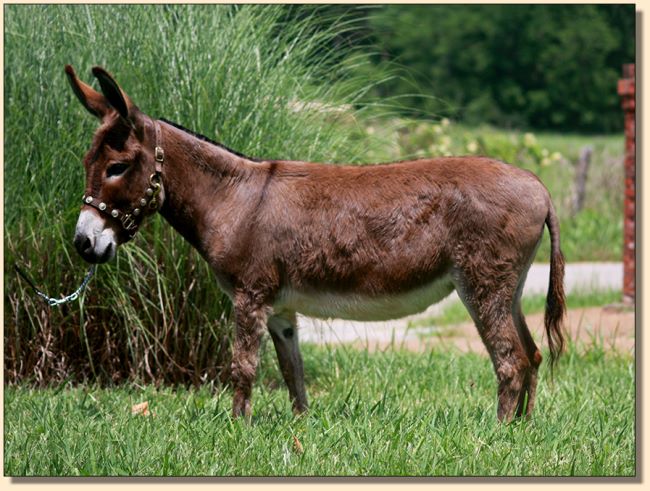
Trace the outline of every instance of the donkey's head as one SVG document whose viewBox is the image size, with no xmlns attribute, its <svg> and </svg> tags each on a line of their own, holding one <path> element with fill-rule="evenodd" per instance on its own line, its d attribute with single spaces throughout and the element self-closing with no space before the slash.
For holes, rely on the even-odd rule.
<svg viewBox="0 0 650 491">
<path fill-rule="evenodd" d="M 68 65 L 65 69 L 73 91 L 84 107 L 102 122 L 94 135 L 91 146 L 83 161 L 86 173 L 86 181 L 82 207 L 76 228 L 74 243 L 80 255 L 87 261 L 93 263 L 103 263 L 114 257 L 117 246 L 131 239 L 144 218 L 157 210 L 162 202 L 160 176 L 162 157 L 157 123 L 142 113 L 130 100 L 111 76 L 103 68 L 95 67 L 91 70 L 99 82 L 102 94 L 78 79 L 72 67 Z"/>
</svg>

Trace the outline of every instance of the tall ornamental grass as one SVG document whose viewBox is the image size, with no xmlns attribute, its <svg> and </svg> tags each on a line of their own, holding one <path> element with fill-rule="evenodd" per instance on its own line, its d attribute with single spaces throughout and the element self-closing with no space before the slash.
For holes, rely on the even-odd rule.
<svg viewBox="0 0 650 491">
<path fill-rule="evenodd" d="M 167 118 L 254 157 L 357 162 L 369 143 L 358 129 L 362 113 L 351 106 L 362 98 L 368 86 L 348 76 L 329 51 L 334 37 L 350 26 L 340 20 L 314 22 L 318 9 L 294 17 L 286 14 L 290 7 L 271 5 L 5 5 L 5 147 L 4 190 L 5 380 L 43 385 L 65 381 L 115 383 L 125 380 L 195 384 L 224 377 L 228 363 L 230 303 L 217 287 L 206 263 L 158 217 L 151 220 L 131 243 L 121 248 L 115 261 L 101 266 L 81 299 L 66 306 L 50 309 L 15 275 L 13 264 L 20 261 L 45 291 L 54 296 L 72 292 L 79 284 L 87 267 L 74 251 L 72 240 L 84 184 L 82 160 L 98 121 L 87 113 L 74 96 L 64 75 L 64 64 L 72 64 L 83 79 L 97 87 L 89 68 L 99 64 L 112 73 L 138 106 L 150 116 Z M 340 107 L 347 103 L 343 118 L 338 111 L 326 111 L 328 106 Z"/>
</svg>

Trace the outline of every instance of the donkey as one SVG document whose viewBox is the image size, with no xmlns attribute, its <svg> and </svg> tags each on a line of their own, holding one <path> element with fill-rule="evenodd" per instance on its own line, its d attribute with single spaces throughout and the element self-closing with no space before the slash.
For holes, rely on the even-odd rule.
<svg viewBox="0 0 650 491">
<path fill-rule="evenodd" d="M 445 157 L 363 166 L 341 166 L 296 161 L 252 159 L 167 120 L 156 120 L 142 113 L 103 67 L 92 68 L 102 93 L 79 80 L 71 66 L 64 67 L 73 91 L 84 107 L 102 122 L 84 159 L 86 185 L 73 243 L 81 256 L 90 263 L 102 263 L 114 257 L 117 247 L 131 240 L 146 218 L 158 211 L 210 264 L 219 286 L 233 301 L 236 324 L 232 357 L 233 415 L 251 417 L 251 391 L 255 379 L 260 342 L 265 330 L 269 330 L 295 414 L 308 409 L 295 313 L 318 317 L 334 317 L 355 320 L 386 320 L 419 312 L 456 290 L 473 319 L 490 356 L 498 380 L 497 417 L 501 422 L 532 414 L 541 355 L 529 331 L 519 303 L 526 275 L 547 225 L 551 239 L 550 278 L 544 322 L 553 367 L 564 346 L 561 322 L 565 311 L 563 257 L 561 253 L 558 220 L 548 192 L 534 174 L 486 157 Z"/>
</svg>

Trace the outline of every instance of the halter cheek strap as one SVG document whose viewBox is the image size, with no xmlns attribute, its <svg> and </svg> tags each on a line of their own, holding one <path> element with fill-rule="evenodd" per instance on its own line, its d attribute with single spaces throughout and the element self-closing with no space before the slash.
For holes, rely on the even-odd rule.
<svg viewBox="0 0 650 491">
<path fill-rule="evenodd" d="M 162 172 L 162 166 L 164 162 L 164 151 L 160 145 L 162 140 L 161 135 L 160 127 L 154 119 L 153 123 L 155 131 L 155 146 L 154 153 L 156 174 L 160 175 Z"/>
<path fill-rule="evenodd" d="M 159 126 L 154 119 L 153 124 L 155 132 L 155 145 L 154 149 L 155 169 L 155 173 L 150 176 L 149 181 L 149 186 L 145 191 L 144 196 L 140 198 L 130 210 L 125 212 L 116 208 L 111 208 L 105 203 L 94 197 L 84 195 L 82 199 L 83 203 L 96 209 L 102 213 L 110 215 L 112 218 L 117 219 L 128 234 L 130 240 L 134 237 L 145 216 L 147 215 L 146 211 L 149 210 L 154 213 L 159 209 L 160 203 L 158 197 L 162 189 L 162 182 L 161 178 L 162 168 L 164 161 L 164 151 L 161 145 L 161 134 Z"/>
</svg>

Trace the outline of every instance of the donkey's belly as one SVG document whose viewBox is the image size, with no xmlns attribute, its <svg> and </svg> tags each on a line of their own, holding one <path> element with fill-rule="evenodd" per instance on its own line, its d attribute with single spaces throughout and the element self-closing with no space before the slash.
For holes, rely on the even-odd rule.
<svg viewBox="0 0 650 491">
<path fill-rule="evenodd" d="M 398 318 L 424 311 L 428 307 L 444 298 L 453 291 L 454 287 L 448 274 L 424 286 L 398 294 L 381 296 L 368 296 L 354 293 L 346 294 L 313 291 L 307 292 L 286 288 L 281 291 L 273 307 L 276 312 L 287 310 L 298 312 L 306 316 L 322 318 L 337 318 L 361 321 L 378 321 Z"/>
</svg>

